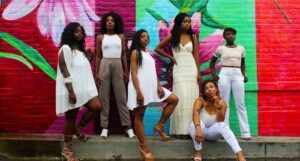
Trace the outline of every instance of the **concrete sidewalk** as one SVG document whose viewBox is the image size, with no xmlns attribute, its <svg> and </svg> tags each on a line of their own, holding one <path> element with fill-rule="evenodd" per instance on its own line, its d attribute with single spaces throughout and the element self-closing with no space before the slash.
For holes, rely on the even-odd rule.
<svg viewBox="0 0 300 161">
<path fill-rule="evenodd" d="M 23 160 L 32 161 L 48 161 L 61 160 L 60 150 L 63 144 L 62 139 L 62 135 L 27 135 L 3 134 L 0 138 L 0 161 L 19 161 Z M 129 139 L 123 136 L 117 135 L 110 135 L 108 139 L 103 139 L 99 136 L 91 136 L 91 139 L 87 142 L 82 143 L 75 139 L 74 142 L 74 152 L 76 156 L 82 160 L 89 161 L 100 161 L 105 160 L 118 161 L 131 161 L 140 160 L 140 155 L 138 151 L 138 141 L 135 139 Z M 300 161 L 300 137 L 257 137 L 250 141 L 238 140 L 243 149 L 248 161 Z M 152 137 L 147 137 L 148 144 L 157 161 L 167 161 L 171 160 L 182 161 L 190 161 L 193 154 L 193 149 L 192 140 L 183 140 L 173 139 L 167 142 L 162 142 L 159 140 L 153 140 Z M 204 159 L 214 161 L 234 161 L 234 154 L 224 140 L 220 140 L 216 142 L 210 142 L 206 141 L 204 145 Z"/>
</svg>

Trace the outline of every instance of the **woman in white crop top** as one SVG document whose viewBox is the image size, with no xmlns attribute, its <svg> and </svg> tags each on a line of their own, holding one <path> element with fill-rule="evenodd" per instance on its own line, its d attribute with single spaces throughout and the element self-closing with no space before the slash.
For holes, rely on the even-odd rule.
<svg viewBox="0 0 300 161">
<path fill-rule="evenodd" d="M 101 137 L 106 138 L 108 137 L 109 116 L 110 102 L 110 89 L 111 85 L 113 88 L 121 124 L 124 128 L 126 133 L 130 138 L 134 138 L 135 136 L 132 129 L 131 124 L 130 116 L 128 107 L 126 105 L 126 90 L 124 81 L 128 82 L 128 71 L 126 55 L 125 40 L 123 33 L 123 23 L 122 19 L 118 14 L 113 12 L 110 12 L 103 15 L 101 25 L 102 34 L 98 35 L 96 41 L 96 56 L 94 77 L 99 90 L 99 96 L 103 104 L 103 109 L 100 114 L 100 125 L 102 128 Z"/>
<path fill-rule="evenodd" d="M 213 141 L 223 137 L 229 145 L 234 153 L 236 154 L 236 158 L 240 161 L 246 161 L 241 149 L 233 133 L 228 126 L 224 123 L 225 115 L 227 108 L 226 102 L 219 98 L 219 93 L 217 85 L 213 80 L 205 80 L 201 86 L 201 93 L 203 94 L 203 98 L 199 98 L 195 100 L 193 110 L 193 121 L 190 127 L 190 134 L 193 140 L 194 145 L 195 149 L 194 158 L 195 161 L 202 161 L 202 147 L 204 139 Z"/>
<path fill-rule="evenodd" d="M 223 35 L 224 39 L 226 40 L 226 44 L 218 47 L 211 61 L 210 68 L 212 72 L 212 76 L 213 80 L 217 81 L 218 79 L 218 84 L 221 98 L 225 100 L 227 104 L 228 108 L 225 117 L 225 122 L 229 127 L 229 115 L 230 111 L 229 108 L 230 94 L 232 90 L 239 120 L 239 122 L 241 137 L 246 140 L 250 140 L 251 138 L 250 130 L 249 125 L 247 113 L 244 100 L 245 95 L 244 82 L 247 82 L 247 78 L 245 75 L 245 50 L 242 46 L 234 44 L 236 34 L 236 30 L 232 28 L 225 28 Z M 221 70 L 219 76 L 216 75 L 215 66 L 216 60 L 220 57 L 221 66 Z"/>
</svg>

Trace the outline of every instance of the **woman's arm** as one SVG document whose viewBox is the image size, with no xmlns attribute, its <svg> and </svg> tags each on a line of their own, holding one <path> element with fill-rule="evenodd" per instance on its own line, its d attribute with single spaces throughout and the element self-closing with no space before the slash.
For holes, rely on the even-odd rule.
<svg viewBox="0 0 300 161">
<path fill-rule="evenodd" d="M 155 49 L 155 52 L 170 59 L 174 64 L 177 64 L 174 58 L 175 57 L 173 57 L 170 55 L 166 53 L 165 52 L 163 49 L 164 45 L 165 46 L 170 42 L 171 38 L 171 34 L 170 34 L 158 44 Z"/>
<path fill-rule="evenodd" d="M 118 35 L 120 36 L 122 44 L 122 51 L 121 55 L 122 63 L 124 74 L 124 78 L 127 83 L 128 79 L 128 71 L 127 62 L 126 49 L 125 38 L 123 34 Z"/>
<path fill-rule="evenodd" d="M 197 98 L 194 103 L 193 110 L 193 121 L 195 128 L 195 138 L 196 142 L 200 143 L 201 141 L 203 144 L 204 140 L 204 136 L 203 133 L 201 129 L 200 115 L 200 111 L 202 110 L 204 103 L 202 98 Z"/>
<path fill-rule="evenodd" d="M 201 98 L 197 98 L 194 103 L 193 110 L 193 122 L 195 126 L 199 126 L 198 125 L 200 126 L 200 116 L 199 116 L 201 109 L 202 111 L 203 105 L 203 99 Z"/>
<path fill-rule="evenodd" d="M 66 63 L 71 64 L 70 60 L 67 58 L 65 60 L 65 56 L 63 55 L 68 54 L 63 52 L 65 51 L 61 50 L 60 54 L 59 52 L 58 62 L 60 70 L 61 71 L 64 78 L 66 87 L 69 93 L 69 99 L 70 103 L 75 104 L 77 99 L 76 98 L 73 88 L 72 83 L 72 79 L 69 71 L 67 66 L 71 66 Z M 65 61 L 68 60 L 67 62 Z M 69 54 L 71 54 L 70 52 Z"/>
<path fill-rule="evenodd" d="M 244 81 L 245 83 L 249 80 L 248 79 L 245 74 L 245 67 L 246 69 L 245 64 L 245 57 L 243 57 L 241 61 L 241 71 L 244 77 Z"/>
<path fill-rule="evenodd" d="M 98 35 L 96 39 L 96 51 L 95 66 L 94 77 L 97 85 L 101 84 L 100 83 L 99 73 L 100 69 L 100 63 L 103 55 L 102 54 L 102 45 L 103 35 Z"/>
<path fill-rule="evenodd" d="M 197 79 L 197 80 L 200 85 L 202 81 L 201 77 L 200 68 L 199 51 L 199 48 L 198 43 L 199 45 L 198 39 L 196 35 L 193 35 L 193 54 L 194 58 L 197 68 L 197 74 L 198 72 Z"/>
<path fill-rule="evenodd" d="M 216 111 L 217 121 L 219 122 L 223 122 L 225 120 L 225 116 L 227 108 L 227 105 L 225 101 L 218 98 L 219 99 L 215 102 L 215 106 L 217 113 Z"/>
<path fill-rule="evenodd" d="M 217 57 L 213 56 L 211 59 L 210 63 L 210 67 L 212 78 L 215 82 L 216 81 L 218 80 L 218 76 L 216 75 L 215 66 L 217 59 Z"/>
</svg>

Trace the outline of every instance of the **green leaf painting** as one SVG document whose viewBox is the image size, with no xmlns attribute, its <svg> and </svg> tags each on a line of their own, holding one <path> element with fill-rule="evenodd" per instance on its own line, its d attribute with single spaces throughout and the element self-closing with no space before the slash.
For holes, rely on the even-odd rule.
<svg viewBox="0 0 300 161">
<path fill-rule="evenodd" d="M 168 23 L 168 21 L 166 20 L 160 15 L 155 11 L 149 8 L 145 8 L 146 11 L 150 14 L 157 20 L 163 20 L 167 25 Z"/>
<path fill-rule="evenodd" d="M 29 69 L 33 70 L 33 68 L 29 61 L 27 60 L 23 57 L 15 54 L 3 52 L 0 52 L 0 58 L 5 58 L 14 59 L 26 65 Z"/>
<path fill-rule="evenodd" d="M 56 79 L 56 74 L 55 70 L 51 67 L 45 59 L 38 51 L 33 48 L 29 46 L 25 43 L 13 36 L 7 33 L 3 32 L 0 31 L 0 39 L 2 39 L 13 47 L 17 49 L 18 51 L 24 55 L 24 57 L 31 61 L 34 64 L 46 74 L 51 78 L 54 80 Z M 23 57 L 21 58 L 17 56 L 9 55 L 8 53 L 0 52 L 2 53 L 1 57 L 15 59 L 23 63 L 30 68 L 28 65 L 29 62 L 25 59 Z M 30 64 L 31 68 L 32 70 L 32 66 Z"/>
<path fill-rule="evenodd" d="M 207 10 L 207 5 L 209 1 L 210 0 L 170 0 L 170 1 L 179 11 L 180 12 L 186 13 L 190 16 L 191 16 L 196 12 L 202 13 L 201 14 L 201 20 L 202 24 L 211 28 L 219 28 L 221 29 L 226 27 L 227 25 L 224 24 L 215 19 L 212 15 L 211 16 Z M 163 18 L 159 13 L 149 8 L 145 8 L 146 11 L 150 14 L 157 20 L 162 20 L 166 23 L 168 24 L 168 21 Z"/>
</svg>

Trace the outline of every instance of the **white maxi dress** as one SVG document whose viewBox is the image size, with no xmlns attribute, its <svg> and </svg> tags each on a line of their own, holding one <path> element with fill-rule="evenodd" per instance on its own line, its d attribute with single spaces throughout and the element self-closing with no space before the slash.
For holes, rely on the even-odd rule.
<svg viewBox="0 0 300 161">
<path fill-rule="evenodd" d="M 194 100 L 199 97 L 199 87 L 197 81 L 197 66 L 194 59 L 192 52 L 194 48 L 191 41 L 184 45 L 179 44 L 179 49 L 172 48 L 173 55 L 176 60 L 177 64 L 173 68 L 173 93 L 180 99 L 170 119 L 170 134 L 175 135 L 189 135 L 189 127 L 192 120 L 192 112 L 193 108 Z"/>
</svg>

